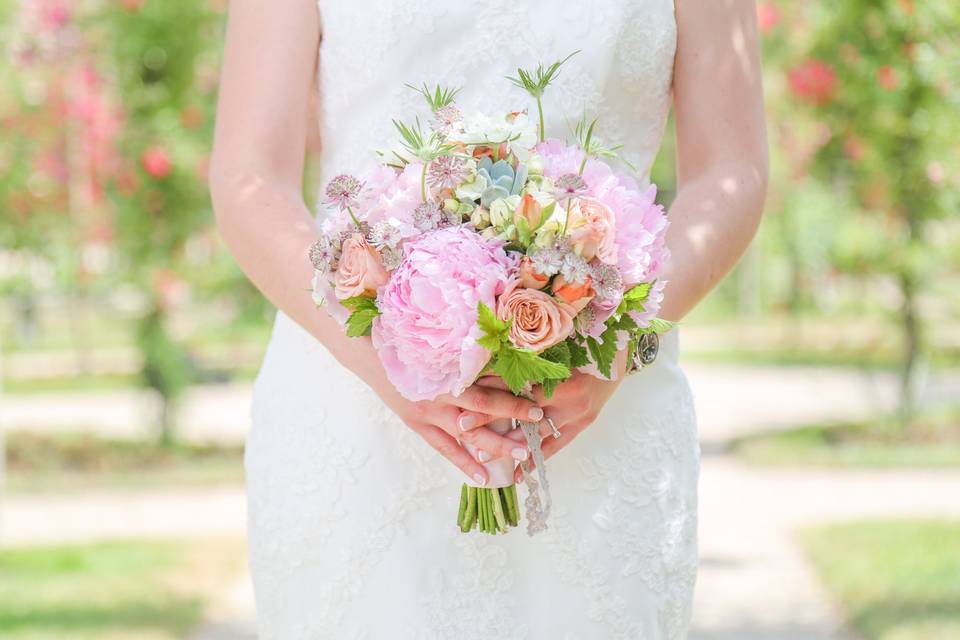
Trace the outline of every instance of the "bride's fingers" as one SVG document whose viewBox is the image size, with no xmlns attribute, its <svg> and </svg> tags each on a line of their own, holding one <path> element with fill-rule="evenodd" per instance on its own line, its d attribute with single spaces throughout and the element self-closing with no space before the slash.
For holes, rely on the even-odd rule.
<svg viewBox="0 0 960 640">
<path fill-rule="evenodd" d="M 498 376 L 483 376 L 474 383 L 485 387 L 498 389 L 506 391 L 508 388 L 503 379 Z"/>
<path fill-rule="evenodd" d="M 462 442 L 468 443 L 478 450 L 479 462 L 486 462 L 495 458 L 510 456 L 516 459 L 521 459 L 526 448 L 486 427 L 481 426 L 461 431 L 460 425 L 462 414 L 455 406 L 443 406 L 425 417 L 426 421 L 434 424 Z"/>
<path fill-rule="evenodd" d="M 457 418 L 457 426 L 460 431 L 465 431 L 488 424 L 497 418 L 488 414 L 465 410 L 461 410 Z"/>
<path fill-rule="evenodd" d="M 528 457 L 529 451 L 524 443 L 518 442 L 505 436 L 499 435 L 488 428 L 479 428 L 461 434 L 460 438 L 462 442 L 466 442 L 477 449 L 478 461 L 485 462 L 497 458 L 510 457 L 516 460 L 523 460 Z"/>
<path fill-rule="evenodd" d="M 478 385 L 473 385 L 465 390 L 461 395 L 452 399 L 453 404 L 469 411 L 502 418 L 512 418 L 539 421 L 543 416 L 543 410 L 534 403 L 527 399 L 515 396 L 508 392 Z"/>
<path fill-rule="evenodd" d="M 485 485 L 488 478 L 486 470 L 449 434 L 439 427 L 426 424 L 412 426 L 417 433 L 441 455 L 448 460 L 479 485 Z"/>
</svg>

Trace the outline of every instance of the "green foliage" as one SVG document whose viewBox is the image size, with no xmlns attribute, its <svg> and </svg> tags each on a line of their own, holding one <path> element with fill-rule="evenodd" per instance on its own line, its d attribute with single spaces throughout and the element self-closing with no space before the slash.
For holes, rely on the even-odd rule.
<svg viewBox="0 0 960 640">
<path fill-rule="evenodd" d="M 591 358 L 596 365 L 601 374 L 608 378 L 612 378 L 612 366 L 617 354 L 616 327 L 609 327 L 601 334 L 600 339 L 588 337 L 586 341 Z"/>
<path fill-rule="evenodd" d="M 538 384 L 550 379 L 564 379 L 570 376 L 570 369 L 561 363 L 552 362 L 538 355 L 531 351 L 519 349 L 509 344 L 503 344 L 497 354 L 491 367 L 493 372 L 501 377 L 514 394 L 520 394 L 528 383 Z"/>
<path fill-rule="evenodd" d="M 349 337 L 367 336 L 371 334 L 373 320 L 380 314 L 374 299 L 364 296 L 356 296 L 341 301 L 341 304 L 352 312 L 347 321 L 346 328 L 346 332 Z"/>
<path fill-rule="evenodd" d="M 490 351 L 494 355 L 499 352 L 501 345 L 509 340 L 509 324 L 499 320 L 491 309 L 482 302 L 478 302 L 478 325 L 484 335 L 478 341 L 479 344 Z"/>
<path fill-rule="evenodd" d="M 508 76 L 507 79 L 518 87 L 528 92 L 532 97 L 540 98 L 546 89 L 559 73 L 560 69 L 565 62 L 581 51 L 576 50 L 564 58 L 545 67 L 541 62 L 534 70 L 526 70 L 522 68 L 517 68 L 517 75 L 514 77 Z"/>
<path fill-rule="evenodd" d="M 425 82 L 420 88 L 406 83 L 405 86 L 421 94 L 425 99 L 433 112 L 435 112 L 442 107 L 447 106 L 453 103 L 461 88 L 455 88 L 451 89 L 438 84 L 432 92 Z"/>
</svg>

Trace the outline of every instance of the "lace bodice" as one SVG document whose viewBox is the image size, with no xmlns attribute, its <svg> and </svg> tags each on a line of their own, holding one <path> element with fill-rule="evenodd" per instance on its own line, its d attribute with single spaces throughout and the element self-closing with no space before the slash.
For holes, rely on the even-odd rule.
<svg viewBox="0 0 960 640">
<path fill-rule="evenodd" d="M 456 102 L 466 111 L 502 112 L 536 107 L 531 98 L 504 78 L 522 67 L 559 60 L 578 48 L 581 52 L 568 61 L 544 98 L 547 134 L 567 137 L 584 112 L 601 117 L 598 126 L 600 137 L 624 145 L 623 155 L 646 176 L 659 147 L 669 109 L 676 30 L 672 0 L 580 0 L 572 2 L 549 0 L 488 0 L 472 3 L 437 0 L 319 0 L 322 35 L 319 53 L 320 125 L 323 147 L 321 172 L 325 178 L 341 172 L 359 172 L 374 162 L 373 149 L 386 147 L 396 137 L 390 118 L 410 119 L 428 114 L 423 98 L 403 84 L 463 87 Z"/>
</svg>

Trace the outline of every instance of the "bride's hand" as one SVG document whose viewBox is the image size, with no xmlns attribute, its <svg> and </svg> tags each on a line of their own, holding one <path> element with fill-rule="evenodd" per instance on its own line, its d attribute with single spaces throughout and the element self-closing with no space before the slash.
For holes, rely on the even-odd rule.
<svg viewBox="0 0 960 640">
<path fill-rule="evenodd" d="M 528 400 L 516 397 L 506 391 L 474 385 L 467 389 L 459 396 L 443 395 L 432 401 L 411 402 L 401 398 L 393 408 L 401 420 L 436 450 L 480 485 L 486 484 L 488 477 L 485 468 L 464 449 L 460 442 L 467 442 L 474 446 L 485 460 L 502 457 L 527 458 L 526 446 L 511 439 L 496 433 L 484 425 L 497 418 L 515 418 L 527 420 L 543 416 L 543 410 Z"/>
<path fill-rule="evenodd" d="M 505 390 L 474 384 L 457 397 L 447 394 L 430 401 L 411 401 L 404 398 L 388 380 L 376 353 L 368 343 L 366 349 L 355 349 L 350 353 L 351 368 L 363 378 L 397 416 L 436 450 L 478 484 L 483 485 L 489 480 L 484 466 L 464 449 L 460 442 L 468 442 L 489 459 L 502 457 L 525 458 L 528 450 L 524 444 L 496 433 L 484 425 L 498 418 L 513 418 L 540 421 L 545 413 L 535 402 L 517 397 Z"/>
<path fill-rule="evenodd" d="M 554 438 L 549 424 L 544 420 L 540 425 L 540 433 L 543 438 L 541 449 L 546 460 L 568 444 L 595 421 L 603 407 L 614 393 L 625 375 L 626 361 L 626 352 L 620 352 L 614 364 L 618 373 L 616 380 L 601 379 L 590 374 L 577 371 L 566 381 L 557 386 L 551 398 L 547 399 L 539 385 L 533 388 L 533 400 L 545 411 L 545 416 L 550 418 L 561 433 L 560 438 Z M 502 381 L 497 378 L 482 378 L 478 384 L 495 388 L 505 388 Z M 520 482 L 521 472 L 519 466 L 515 473 L 515 481 Z M 517 434 L 510 434 L 515 438 L 520 439 Z"/>
</svg>

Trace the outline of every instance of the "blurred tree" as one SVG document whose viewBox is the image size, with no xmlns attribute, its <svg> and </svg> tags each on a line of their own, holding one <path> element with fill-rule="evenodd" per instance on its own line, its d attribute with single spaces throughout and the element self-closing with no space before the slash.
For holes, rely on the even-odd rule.
<svg viewBox="0 0 960 640">
<path fill-rule="evenodd" d="M 903 337 L 900 412 L 904 423 L 912 419 L 917 367 L 923 357 L 924 337 L 921 296 L 942 260 L 931 237 L 931 223 L 957 207 L 956 184 L 948 185 L 946 175 L 957 176 L 960 163 L 956 141 L 960 132 L 960 97 L 956 80 L 960 75 L 960 4 L 952 0 L 935 0 L 915 4 L 910 0 L 853 0 L 841 3 L 816 3 L 793 7 L 805 29 L 796 37 L 802 57 L 787 73 L 788 84 L 797 101 L 806 105 L 816 130 L 810 168 L 815 176 L 835 189 L 838 210 L 850 203 L 854 210 L 838 214 L 835 227 L 834 260 L 839 268 L 865 276 L 883 274 L 895 283 L 900 296 L 897 316 Z"/>
<path fill-rule="evenodd" d="M 173 439 L 175 400 L 193 377 L 179 341 L 171 334 L 170 314 L 187 298 L 192 283 L 205 291 L 204 302 L 225 301 L 235 315 L 262 316 L 264 304 L 215 239 L 206 181 L 226 0 L 0 0 L 0 22 L 6 54 L 0 65 L 15 72 L 0 74 L 5 91 L 0 96 L 0 121 L 5 129 L 0 159 L 0 247 L 16 250 L 26 264 L 38 260 L 56 266 L 56 289 L 75 305 L 70 322 L 77 328 L 74 344 L 81 344 L 87 331 L 81 320 L 88 292 L 99 291 L 104 297 L 132 284 L 142 304 L 137 335 L 143 363 L 143 381 L 163 398 L 161 430 L 164 441 Z M 26 272 L 4 287 L 24 300 L 22 309 L 34 308 L 28 298 L 37 295 L 37 279 Z"/>
<path fill-rule="evenodd" d="M 125 164 L 107 187 L 115 212 L 115 241 L 121 260 L 118 268 L 146 294 L 147 306 L 138 331 L 145 384 L 156 390 L 162 400 L 160 423 L 161 441 L 168 443 L 174 440 L 176 401 L 193 377 L 183 349 L 170 335 L 169 315 L 188 275 L 184 255 L 189 240 L 212 225 L 205 175 L 206 159 L 212 132 L 213 98 L 217 75 L 217 50 L 209 46 L 220 39 L 220 13 L 207 3 L 194 0 L 157 0 L 103 5 L 89 16 L 90 34 L 99 41 L 103 59 L 117 85 L 117 94 L 125 110 L 125 124 L 117 143 Z"/>
</svg>

